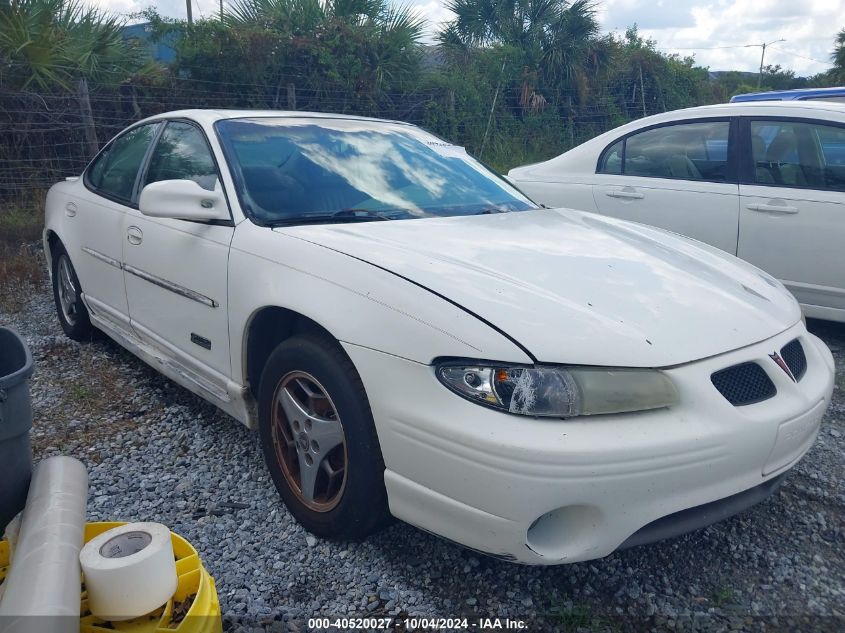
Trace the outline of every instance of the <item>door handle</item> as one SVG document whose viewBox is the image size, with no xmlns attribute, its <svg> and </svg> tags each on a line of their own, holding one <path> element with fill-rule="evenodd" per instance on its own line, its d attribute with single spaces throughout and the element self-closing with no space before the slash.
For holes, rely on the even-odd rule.
<svg viewBox="0 0 845 633">
<path fill-rule="evenodd" d="M 642 199 L 645 197 L 644 194 L 635 191 L 617 190 L 605 191 L 607 196 L 614 198 L 623 199 L 628 199 L 632 200 L 637 199 Z"/>
<path fill-rule="evenodd" d="M 752 211 L 768 213 L 795 214 L 799 212 L 799 208 L 782 204 L 757 204 L 755 203 L 747 205 L 747 208 Z"/>
<path fill-rule="evenodd" d="M 72 202 L 68 202 L 65 207 L 65 212 L 68 217 L 75 217 L 77 213 L 77 208 L 76 204 Z"/>
<path fill-rule="evenodd" d="M 130 244 L 137 245 L 141 244 L 143 240 L 143 234 L 140 228 L 133 226 L 129 226 L 127 229 L 127 240 Z"/>
</svg>

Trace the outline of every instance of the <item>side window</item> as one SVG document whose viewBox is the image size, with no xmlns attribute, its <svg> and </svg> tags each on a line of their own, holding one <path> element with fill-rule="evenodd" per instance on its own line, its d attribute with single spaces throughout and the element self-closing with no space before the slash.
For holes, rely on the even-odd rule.
<svg viewBox="0 0 845 633">
<path fill-rule="evenodd" d="M 87 172 L 87 180 L 97 192 L 127 203 L 131 201 L 138 172 L 158 124 L 148 124 L 130 130 L 117 138 L 99 154 Z"/>
<path fill-rule="evenodd" d="M 211 151 L 201 131 L 193 125 L 185 122 L 170 122 L 160 137 L 151 157 L 144 184 L 167 180 L 192 180 L 208 191 L 213 191 L 218 177 Z"/>
<path fill-rule="evenodd" d="M 618 175 L 622 174 L 622 170 L 623 150 L 625 141 L 623 139 L 606 149 L 601 159 L 598 172 L 605 174 Z"/>
<path fill-rule="evenodd" d="M 835 95 L 833 96 L 822 96 L 810 97 L 804 100 L 811 101 L 817 101 L 834 102 L 845 103 L 845 95 Z"/>
<path fill-rule="evenodd" d="M 627 175 L 660 178 L 727 182 L 728 148 L 730 125 L 728 121 L 708 121 L 664 126 L 648 130 L 628 137 L 625 142 L 623 173 Z"/>
<path fill-rule="evenodd" d="M 756 183 L 792 187 L 805 187 L 826 190 L 845 191 L 845 129 L 837 126 L 793 121 L 767 121 L 751 121 L 752 154 L 754 165 L 754 179 Z"/>
</svg>

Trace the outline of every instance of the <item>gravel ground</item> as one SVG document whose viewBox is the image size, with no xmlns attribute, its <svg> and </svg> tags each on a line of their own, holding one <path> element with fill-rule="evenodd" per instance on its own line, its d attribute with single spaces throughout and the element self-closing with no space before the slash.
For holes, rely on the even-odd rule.
<svg viewBox="0 0 845 633">
<path fill-rule="evenodd" d="M 37 368 L 32 383 L 35 424 L 32 437 L 36 459 L 59 453 L 77 456 L 88 465 L 90 476 L 89 520 L 151 520 L 165 523 L 194 543 L 216 581 L 227 630 L 306 631 L 308 617 L 404 614 L 435 617 L 467 616 L 471 625 L 480 616 L 523 620 L 528 630 L 613 631 L 642 630 L 781 630 L 786 631 L 845 630 L 845 482 L 845 380 L 845 326 L 818 322 L 810 326 L 833 349 L 839 371 L 838 385 L 816 446 L 793 471 L 777 496 L 741 515 L 698 532 L 655 545 L 619 552 L 598 561 L 551 568 L 519 566 L 478 555 L 399 522 L 365 542 L 341 544 L 315 539 L 295 523 L 278 498 L 260 456 L 257 435 L 157 373 L 107 339 L 80 345 L 62 337 L 48 289 L 45 284 L 17 314 L 0 314 L 0 323 L 20 330 L 31 347 Z"/>
</svg>

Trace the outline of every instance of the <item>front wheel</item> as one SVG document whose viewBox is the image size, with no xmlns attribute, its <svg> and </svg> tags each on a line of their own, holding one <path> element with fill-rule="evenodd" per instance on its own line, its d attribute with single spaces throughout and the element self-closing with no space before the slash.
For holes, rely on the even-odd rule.
<svg viewBox="0 0 845 633">
<path fill-rule="evenodd" d="M 308 531 L 325 538 L 360 539 L 381 527 L 388 516 L 384 478 L 384 465 L 367 397 L 357 372 L 349 359 L 336 343 L 323 336 L 296 336 L 280 344 L 271 355 L 262 374 L 259 392 L 259 419 L 261 440 L 265 461 L 278 491 L 291 513 Z"/>
<path fill-rule="evenodd" d="M 80 283 L 66 250 L 60 244 L 55 250 L 52 262 L 52 282 L 54 299 L 60 324 L 66 335 L 73 340 L 80 341 L 92 340 L 95 330 L 90 321 L 89 314 L 82 300 Z"/>
</svg>

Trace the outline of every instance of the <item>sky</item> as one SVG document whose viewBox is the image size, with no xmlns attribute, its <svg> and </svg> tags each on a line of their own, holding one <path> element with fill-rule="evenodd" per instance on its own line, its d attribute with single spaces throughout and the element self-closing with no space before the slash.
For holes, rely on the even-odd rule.
<svg viewBox="0 0 845 633">
<path fill-rule="evenodd" d="M 840 28 L 845 28 L 845 0 L 597 0 L 598 14 L 603 31 L 623 34 L 627 26 L 637 23 L 641 34 L 656 40 L 658 48 L 666 52 L 695 56 L 696 62 L 715 71 L 728 70 L 758 71 L 762 44 L 785 39 L 767 48 L 765 62 L 792 69 L 799 75 L 810 75 L 829 69 L 834 37 Z M 185 18 L 187 0 L 84 0 L 117 14 L 129 14 L 153 5 L 162 15 Z M 440 24 L 450 19 L 451 14 L 445 7 L 445 0 L 404 0 L 430 21 L 432 34 Z M 194 17 L 215 15 L 219 10 L 219 0 L 192 0 Z"/>
</svg>

